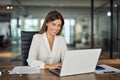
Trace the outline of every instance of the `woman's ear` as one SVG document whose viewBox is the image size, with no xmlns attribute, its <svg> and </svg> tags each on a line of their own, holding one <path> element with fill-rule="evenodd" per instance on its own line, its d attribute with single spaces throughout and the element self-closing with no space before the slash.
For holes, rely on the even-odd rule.
<svg viewBox="0 0 120 80">
<path fill-rule="evenodd" d="M 47 21 L 46 23 L 45 23 L 47 27 L 48 25 Z"/>
</svg>

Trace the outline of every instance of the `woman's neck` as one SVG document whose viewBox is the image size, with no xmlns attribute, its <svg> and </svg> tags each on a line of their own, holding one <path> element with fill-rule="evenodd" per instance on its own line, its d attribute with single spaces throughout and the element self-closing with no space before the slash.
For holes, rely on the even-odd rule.
<svg viewBox="0 0 120 80">
<path fill-rule="evenodd" d="M 46 35 L 48 39 L 52 39 L 53 40 L 55 36 L 53 36 L 47 32 L 46 31 Z"/>
<path fill-rule="evenodd" d="M 46 34 L 49 44 L 51 51 L 52 51 L 54 40 L 54 36 L 53 36 L 46 32 Z"/>
</svg>

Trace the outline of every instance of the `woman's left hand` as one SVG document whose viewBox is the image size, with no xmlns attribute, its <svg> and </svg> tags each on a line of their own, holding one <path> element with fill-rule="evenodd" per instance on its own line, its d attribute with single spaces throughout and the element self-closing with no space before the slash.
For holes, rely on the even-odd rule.
<svg viewBox="0 0 120 80">
<path fill-rule="evenodd" d="M 57 63 L 59 64 L 53 64 L 51 65 L 47 64 L 45 65 L 45 69 L 60 69 L 62 65 L 62 63 Z"/>
</svg>

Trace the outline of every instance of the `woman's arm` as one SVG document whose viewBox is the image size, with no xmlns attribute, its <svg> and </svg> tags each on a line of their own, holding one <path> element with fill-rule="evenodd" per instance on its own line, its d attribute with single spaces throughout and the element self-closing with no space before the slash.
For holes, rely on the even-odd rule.
<svg viewBox="0 0 120 80">
<path fill-rule="evenodd" d="M 36 33 L 33 37 L 30 48 L 29 52 L 28 59 L 27 58 L 28 65 L 36 67 L 44 68 L 45 64 L 43 61 L 37 60 L 38 52 L 40 48 L 39 43 L 40 43 L 38 39 L 40 38 L 38 34 L 36 36 Z"/>
<path fill-rule="evenodd" d="M 63 62 L 65 54 L 67 50 L 67 45 L 64 37 L 62 37 L 61 40 L 62 44 L 61 42 L 61 62 Z"/>
</svg>

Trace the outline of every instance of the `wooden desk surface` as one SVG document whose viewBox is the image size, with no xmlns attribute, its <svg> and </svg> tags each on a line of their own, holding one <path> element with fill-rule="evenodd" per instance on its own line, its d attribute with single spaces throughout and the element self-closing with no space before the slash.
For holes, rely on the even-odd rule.
<svg viewBox="0 0 120 80">
<path fill-rule="evenodd" d="M 11 70 L 14 68 L 11 66 L 0 66 L 0 71 L 4 70 L 4 73 L 0 76 L 0 80 L 120 80 L 120 74 L 96 74 L 92 73 L 86 74 L 82 74 L 70 76 L 62 77 L 57 76 L 51 73 L 47 70 L 42 70 L 41 69 L 40 74 L 26 74 L 22 75 L 18 74 L 15 75 L 11 74 L 13 75 L 8 74 L 8 72 L 6 71 Z M 116 65 L 113 66 L 115 66 L 120 69 L 120 66 Z"/>
</svg>

